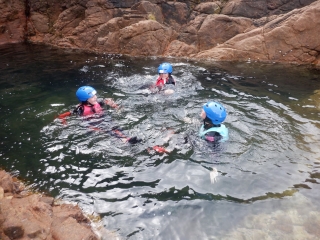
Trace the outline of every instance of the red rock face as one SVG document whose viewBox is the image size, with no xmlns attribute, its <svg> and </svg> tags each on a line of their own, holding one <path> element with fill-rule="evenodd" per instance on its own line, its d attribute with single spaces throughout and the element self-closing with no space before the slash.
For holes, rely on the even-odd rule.
<svg viewBox="0 0 320 240">
<path fill-rule="evenodd" d="M 17 0 L 11 1 L 0 1 L 0 44 L 7 43 L 15 43 L 20 42 L 25 40 L 26 19 L 25 8 L 24 2 Z"/>
<path fill-rule="evenodd" d="M 272 20 L 259 27 L 247 32 L 240 34 L 220 45 L 209 50 L 198 53 L 196 57 L 205 59 L 210 58 L 221 60 L 257 60 L 279 62 L 312 63 L 319 66 L 319 52 L 320 40 L 316 37 L 320 32 L 318 27 L 320 23 L 320 1 L 315 3 L 301 9 L 294 10 L 284 15 L 277 16 Z"/>
<path fill-rule="evenodd" d="M 309 0 L 300 1 L 296 0 L 290 1 L 267 0 L 249 1 L 239 0 L 206 2 L 195 5 L 190 1 L 179 2 L 154 0 L 148 1 L 129 0 L 125 1 L 87 0 L 60 1 L 20 0 L 4 1 L 0 2 L 0 44 L 19 42 L 26 40 L 37 43 L 42 43 L 67 48 L 76 48 L 104 53 L 114 53 L 138 56 L 167 56 L 230 61 L 234 60 L 245 61 L 251 60 L 279 62 L 305 63 L 319 65 L 319 37 L 320 5 L 319 1 Z"/>
<path fill-rule="evenodd" d="M 90 227 L 90 222 L 83 214 L 78 206 L 66 204 L 54 204 L 54 199 L 50 197 L 43 197 L 39 194 L 24 193 L 23 188 L 19 187 L 18 182 L 14 182 L 11 176 L 4 171 L 0 171 L 0 239 L 58 239 L 62 240 L 99 239 Z"/>
</svg>

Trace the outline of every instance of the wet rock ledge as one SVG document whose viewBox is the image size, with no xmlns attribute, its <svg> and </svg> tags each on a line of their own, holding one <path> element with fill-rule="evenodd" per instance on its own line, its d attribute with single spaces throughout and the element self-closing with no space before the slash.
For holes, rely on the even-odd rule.
<svg viewBox="0 0 320 240">
<path fill-rule="evenodd" d="M 59 204 L 55 202 L 54 198 L 40 195 L 42 194 L 32 193 L 26 190 L 24 186 L 16 179 L 3 170 L 0 170 L 0 240 L 22 239 L 65 240 L 96 240 L 100 239 L 94 232 L 91 227 L 91 221 L 84 215 L 79 207 L 75 205 L 63 203 Z"/>
</svg>

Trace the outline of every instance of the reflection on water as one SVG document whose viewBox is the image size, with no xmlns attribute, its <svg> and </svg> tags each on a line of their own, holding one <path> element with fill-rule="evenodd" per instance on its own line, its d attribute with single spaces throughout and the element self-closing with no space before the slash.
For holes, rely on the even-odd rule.
<svg viewBox="0 0 320 240">
<path fill-rule="evenodd" d="M 36 46 L 13 45 L 0 47 L 0 78 L 1 140 L 0 151 L 2 167 L 17 174 L 31 183 L 35 188 L 66 200 L 79 203 L 86 211 L 101 214 L 103 226 L 124 239 L 267 239 L 283 239 L 298 236 L 302 239 L 316 239 L 320 237 L 320 232 L 314 227 L 319 225 L 319 175 L 318 170 L 320 161 L 319 146 L 320 135 L 319 108 L 319 71 L 296 66 L 272 65 L 249 63 L 223 63 L 207 64 L 195 62 L 153 58 L 148 59 L 128 58 L 112 55 L 97 55 L 72 51 L 64 51 Z M 112 97 L 122 107 L 118 110 L 106 110 L 109 117 L 104 119 L 104 131 L 93 131 L 88 128 L 86 122 L 74 116 L 70 117 L 65 125 L 55 116 L 71 109 L 78 103 L 74 92 L 82 85 L 91 85 L 97 89 L 100 97 Z M 220 101 L 228 111 L 226 122 L 230 135 L 229 141 L 214 148 L 197 137 L 200 121 L 201 106 L 210 99 Z M 178 87 L 173 95 L 153 94 L 138 89 L 143 85 L 154 82 L 157 77 L 157 66 L 164 61 L 171 61 Z M 138 145 L 128 145 L 108 133 L 108 126 L 120 126 L 127 135 L 141 137 L 144 141 Z M 157 145 L 164 146 L 169 152 L 159 154 L 152 147 Z M 213 182 L 214 168 L 217 172 Z"/>
</svg>

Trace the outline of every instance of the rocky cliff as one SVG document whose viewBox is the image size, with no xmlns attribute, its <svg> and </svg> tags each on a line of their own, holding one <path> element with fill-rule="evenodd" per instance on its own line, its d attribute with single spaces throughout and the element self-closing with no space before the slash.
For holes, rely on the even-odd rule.
<svg viewBox="0 0 320 240">
<path fill-rule="evenodd" d="M 320 1 L 308 0 L 217 0 L 210 1 L 202 0 L 171 1 L 161 0 L 140 1 L 136 0 L 126 0 L 122 1 L 106 0 L 0 0 L 0 44 L 27 41 L 34 43 L 42 43 L 67 48 L 75 48 L 105 53 L 126 54 L 136 56 L 166 56 L 229 61 L 249 61 L 286 62 L 292 63 L 320 65 L 319 57 L 320 45 Z"/>
</svg>

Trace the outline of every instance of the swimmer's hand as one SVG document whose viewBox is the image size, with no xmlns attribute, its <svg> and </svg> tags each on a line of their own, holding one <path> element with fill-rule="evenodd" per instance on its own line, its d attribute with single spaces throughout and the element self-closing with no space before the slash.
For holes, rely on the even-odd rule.
<svg viewBox="0 0 320 240">
<path fill-rule="evenodd" d="M 155 146 L 151 148 L 153 149 L 153 150 L 159 153 L 170 153 L 170 151 L 166 150 L 164 147 L 160 146 Z"/>
<path fill-rule="evenodd" d="M 119 109 L 119 106 L 110 98 L 106 98 L 108 99 L 104 99 L 105 104 L 106 104 L 113 108 L 118 109 Z"/>
<path fill-rule="evenodd" d="M 116 136 L 122 140 L 122 142 L 129 142 L 131 144 L 135 144 L 141 142 L 142 140 L 137 138 L 136 136 L 132 137 L 127 137 L 123 134 L 121 130 L 117 129 L 117 127 L 115 127 L 111 130 L 112 132 L 112 133 L 116 135 Z"/>
<path fill-rule="evenodd" d="M 136 136 L 129 138 L 128 141 L 130 144 L 134 144 L 139 143 L 143 140 L 137 138 Z"/>
<path fill-rule="evenodd" d="M 218 172 L 216 168 L 213 168 L 210 172 L 210 180 L 212 184 L 216 182 L 217 182 Z"/>
<path fill-rule="evenodd" d="M 154 84 L 150 86 L 149 89 L 151 92 L 152 93 L 156 93 L 160 91 L 162 87 L 157 86 Z"/>
<path fill-rule="evenodd" d="M 164 89 L 164 94 L 167 95 L 173 94 L 174 92 L 174 90 L 172 89 L 166 89 L 165 91 Z"/>
</svg>

